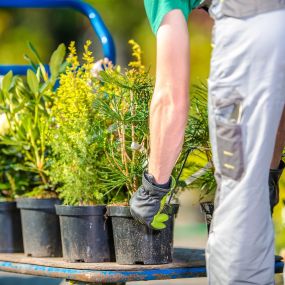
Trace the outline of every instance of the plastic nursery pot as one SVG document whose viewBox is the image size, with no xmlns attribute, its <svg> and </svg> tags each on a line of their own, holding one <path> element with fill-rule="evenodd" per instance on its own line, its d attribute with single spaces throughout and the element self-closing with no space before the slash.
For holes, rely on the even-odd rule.
<svg viewBox="0 0 285 285">
<path fill-rule="evenodd" d="M 22 234 L 21 221 L 20 212 L 16 206 L 16 202 L 0 202 L 0 253 L 12 253 L 23 252 L 23 243 Z"/>
<path fill-rule="evenodd" d="M 212 202 L 202 202 L 204 203 L 200 203 L 201 211 L 205 216 L 205 220 L 207 225 L 208 235 L 210 231 L 211 222 L 213 217 L 214 207 L 214 203 Z"/>
<path fill-rule="evenodd" d="M 160 231 L 153 230 L 138 222 L 133 219 L 130 213 L 130 208 L 125 206 L 108 206 L 108 214 L 111 218 L 112 222 L 114 239 L 116 260 L 117 264 L 164 264 L 172 262 L 173 254 L 173 240 L 174 218 L 175 214 L 178 212 L 179 204 L 173 204 L 170 211 L 168 211 L 170 217 L 166 224 L 168 224 L 166 228 Z"/>
<path fill-rule="evenodd" d="M 17 199 L 17 206 L 21 212 L 22 226 L 24 247 L 24 251 L 25 255 L 29 256 L 38 257 L 58 257 L 62 256 L 59 221 L 58 217 L 55 212 L 55 205 L 61 202 L 57 199 L 43 199 L 25 198 Z"/>
<path fill-rule="evenodd" d="M 97 263 L 114 261 L 114 247 L 111 224 L 110 219 L 107 219 L 106 215 L 106 206 L 102 205 L 90 206 L 72 206 L 56 205 L 56 212 L 60 218 L 61 233 L 63 252 L 63 256 L 66 261 L 73 262 L 93 262 Z"/>
</svg>

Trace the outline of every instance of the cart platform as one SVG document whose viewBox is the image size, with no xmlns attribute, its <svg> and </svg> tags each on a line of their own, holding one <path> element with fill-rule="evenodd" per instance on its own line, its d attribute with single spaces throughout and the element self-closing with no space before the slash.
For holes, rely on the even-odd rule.
<svg viewBox="0 0 285 285">
<path fill-rule="evenodd" d="M 77 282 L 84 282 L 82 284 L 91 283 L 100 284 L 104 283 L 117 284 L 133 281 L 156 280 L 183 278 L 189 278 L 206 277 L 205 255 L 205 251 L 201 249 L 194 249 L 176 248 L 174 252 L 174 260 L 172 264 L 156 265 L 121 265 L 114 263 L 70 263 L 65 261 L 61 258 L 40 258 L 28 257 L 23 254 L 0 254 L 0 270 L 8 272 L 41 276 L 59 278 L 70 280 Z M 275 273 L 282 273 L 284 263 L 280 260 L 276 260 L 275 269 Z"/>
</svg>

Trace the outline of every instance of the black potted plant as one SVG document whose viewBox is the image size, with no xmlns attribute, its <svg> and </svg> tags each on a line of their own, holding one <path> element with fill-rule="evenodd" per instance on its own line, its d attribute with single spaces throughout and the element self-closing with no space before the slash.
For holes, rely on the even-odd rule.
<svg viewBox="0 0 285 285">
<path fill-rule="evenodd" d="M 142 64 L 140 47 L 133 41 L 131 41 L 135 60 L 130 63 L 128 68 L 122 71 L 120 67 L 109 66 L 98 75 L 101 83 L 97 89 L 97 94 L 94 106 L 98 112 L 97 117 L 105 131 L 97 135 L 103 143 L 103 155 L 104 159 L 98 167 L 99 183 L 100 188 L 108 194 L 109 201 L 108 206 L 108 214 L 112 221 L 117 264 L 157 264 L 168 263 L 172 261 L 173 243 L 173 229 L 174 215 L 179 206 L 167 207 L 170 218 L 167 223 L 167 227 L 160 231 L 151 230 L 133 219 L 128 204 L 129 200 L 133 192 L 137 190 L 140 185 L 143 171 L 147 166 L 149 147 L 149 133 L 148 126 L 149 106 L 153 89 L 153 81 L 149 73 Z"/>
<path fill-rule="evenodd" d="M 58 185 L 57 191 L 64 205 L 56 205 L 56 211 L 60 218 L 61 234 L 64 259 L 70 262 L 107 262 L 114 261 L 114 248 L 110 221 L 106 219 L 106 203 L 108 199 L 108 193 L 101 189 L 98 182 L 98 166 L 102 161 L 102 149 L 98 134 L 104 131 L 101 126 L 96 115 L 97 111 L 93 106 L 96 95 L 96 90 L 99 80 L 92 81 L 91 69 L 93 65 L 93 57 L 89 50 L 90 40 L 84 46 L 83 63 L 80 67 L 74 44 L 73 42 L 69 47 L 68 66 L 65 73 L 60 76 L 60 85 L 56 92 L 55 100 L 52 110 L 52 124 L 50 130 L 50 140 L 53 153 L 51 161 L 51 174 L 53 182 Z"/>
<path fill-rule="evenodd" d="M 25 254 L 29 256 L 41 257 L 52 256 L 61 256 L 61 244 L 59 230 L 59 223 L 58 218 L 55 213 L 54 205 L 60 203 L 49 176 L 49 164 L 47 159 L 49 155 L 50 148 L 47 144 L 47 132 L 49 121 L 50 109 L 52 105 L 54 88 L 63 63 L 65 52 L 65 46 L 61 44 L 53 54 L 50 61 L 50 77 L 41 62 L 39 56 L 30 43 L 30 48 L 32 52 L 33 60 L 26 56 L 30 61 L 32 68 L 28 70 L 26 78 L 15 76 L 10 72 L 4 77 L 1 92 L 0 104 L 3 106 L 3 111 L 9 123 L 9 133 L 3 138 L 1 143 L 5 147 L 12 147 L 23 159 L 13 166 L 14 170 L 20 172 L 24 172 L 29 179 L 29 184 L 22 195 L 18 195 L 17 202 L 17 206 L 21 212 L 22 228 Z"/>
</svg>

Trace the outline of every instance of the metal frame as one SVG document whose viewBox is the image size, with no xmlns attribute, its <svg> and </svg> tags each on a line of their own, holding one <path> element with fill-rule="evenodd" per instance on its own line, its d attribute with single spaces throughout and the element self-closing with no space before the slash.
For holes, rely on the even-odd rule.
<svg viewBox="0 0 285 285">
<path fill-rule="evenodd" d="M 115 44 L 112 37 L 110 33 L 96 9 L 91 6 L 90 4 L 86 3 L 82 0 L 0 0 L 0 8 L 70 8 L 75 10 L 83 14 L 88 17 L 89 21 L 101 43 L 103 51 L 103 55 L 110 60 L 115 64 L 116 60 Z M 28 68 L 32 68 L 28 65 L 0 65 L 0 75 L 3 75 L 12 70 L 14 74 L 25 75 Z"/>
<path fill-rule="evenodd" d="M 166 279 L 189 278 L 206 277 L 206 267 L 179 268 L 159 269 L 146 269 L 144 270 L 142 265 L 141 270 L 97 270 L 75 269 L 52 267 L 29 264 L 17 263 L 14 262 L 0 261 L 0 270 L 10 272 L 56 278 L 62 278 L 68 280 L 77 281 L 85 283 L 98 284 L 104 283 L 108 284 L 117 283 L 123 283 L 133 281 L 160 280 Z"/>
<path fill-rule="evenodd" d="M 186 278 L 191 278 L 206 277 L 206 266 L 198 267 L 187 267 L 144 269 L 144 266 L 137 270 L 114 270 L 108 270 L 74 269 L 39 265 L 5 261 L 0 261 L 0 270 L 2 271 L 25 274 L 32 275 L 66 279 L 67 280 L 72 280 L 71 284 L 98 284 L 125 284 L 125 282 L 136 281 L 159 280 Z M 284 264 L 280 261 L 275 261 L 275 273 L 282 273 Z"/>
</svg>

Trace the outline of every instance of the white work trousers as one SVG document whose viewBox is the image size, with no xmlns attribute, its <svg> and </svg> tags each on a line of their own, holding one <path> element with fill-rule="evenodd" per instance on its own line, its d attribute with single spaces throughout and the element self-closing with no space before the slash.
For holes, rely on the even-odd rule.
<svg viewBox="0 0 285 285">
<path fill-rule="evenodd" d="M 243 18 L 223 17 L 216 19 L 213 34 L 213 40 L 214 48 L 211 63 L 211 71 L 209 81 L 209 118 L 210 132 L 216 176 L 218 185 L 215 203 L 215 211 L 210 232 L 206 253 L 208 278 L 210 285 L 227 285 L 248 284 L 265 285 L 274 284 L 274 234 L 270 211 L 268 181 L 270 165 L 273 153 L 276 134 L 284 106 L 285 96 L 285 9 Z"/>
</svg>

